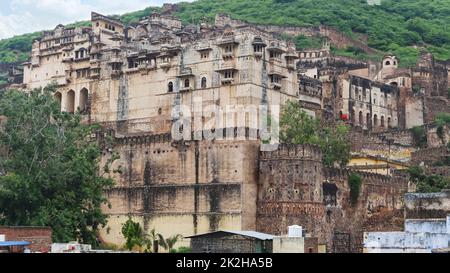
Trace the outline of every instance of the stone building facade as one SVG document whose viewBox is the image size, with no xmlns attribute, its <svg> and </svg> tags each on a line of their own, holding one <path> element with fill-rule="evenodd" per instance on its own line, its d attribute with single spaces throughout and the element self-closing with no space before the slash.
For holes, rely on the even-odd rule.
<svg viewBox="0 0 450 273">
<path fill-rule="evenodd" d="M 176 234 L 187 236 L 218 230 L 254 230 L 280 235 L 292 224 L 302 225 L 332 252 L 362 251 L 362 229 L 381 229 L 389 223 L 396 226 L 400 218 L 397 213 L 402 204 L 401 196 L 408 188 L 407 178 L 395 175 L 387 176 L 362 173 L 363 183 L 358 204 L 352 207 L 349 202 L 348 170 L 339 171 L 322 167 L 319 149 L 313 146 L 281 146 L 274 151 L 262 151 L 258 125 L 250 111 L 262 105 L 282 106 L 289 100 L 299 100 L 306 111 L 318 116 L 349 112 L 370 114 L 370 123 L 363 118 L 364 127 L 398 127 L 398 87 L 376 82 L 369 82 L 356 76 L 349 77 L 345 88 L 340 88 L 336 76 L 349 70 L 328 57 L 329 51 L 317 49 L 314 56 L 297 52 L 293 44 L 262 28 L 246 24 L 231 26 L 219 18 L 215 25 L 202 24 L 183 26 L 180 20 L 167 14 L 152 13 L 138 23 L 125 26 L 120 21 L 92 12 L 92 27 L 69 28 L 59 25 L 33 44 L 32 58 L 24 67 L 24 82 L 28 88 L 38 88 L 54 82 L 57 86 L 56 99 L 60 101 L 62 111 L 82 113 L 89 122 L 102 124 L 103 130 L 96 135 L 103 148 L 102 162 L 106 162 L 116 152 L 120 157 L 112 167 L 123 172 L 112 174 L 116 185 L 106 193 L 111 205 L 103 208 L 110 217 L 108 225 L 101 233 L 102 240 L 122 245 L 121 225 L 130 217 L 142 224 L 146 233 L 154 228 L 166 237 Z M 193 119 L 188 113 L 200 113 L 200 128 L 177 124 L 185 139 L 175 139 L 172 129 L 178 118 Z M 334 65 L 322 66 L 316 79 L 303 75 L 300 69 L 309 62 L 308 58 Z M 214 130 L 215 139 L 202 139 L 208 129 Z M 229 113 L 210 111 L 214 109 L 235 108 Z M 239 116 L 236 106 L 246 109 L 243 116 Z"/>
</svg>

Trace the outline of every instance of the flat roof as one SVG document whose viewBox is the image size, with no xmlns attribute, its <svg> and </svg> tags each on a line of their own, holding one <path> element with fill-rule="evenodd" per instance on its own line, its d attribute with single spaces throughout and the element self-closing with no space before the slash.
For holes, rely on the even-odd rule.
<svg viewBox="0 0 450 273">
<path fill-rule="evenodd" d="M 255 238 L 261 240 L 272 240 L 274 237 L 274 235 L 263 233 L 258 232 L 254 231 L 234 231 L 220 230 L 222 231 L 218 231 L 207 233 L 185 237 L 186 238 L 194 238 L 199 237 L 206 236 L 219 233 L 227 233 L 236 235 L 240 235 L 246 237 Z"/>
<path fill-rule="evenodd" d="M 30 245 L 30 243 L 25 241 L 0 241 L 0 247 L 4 247 L 17 246 L 25 246 Z"/>
</svg>

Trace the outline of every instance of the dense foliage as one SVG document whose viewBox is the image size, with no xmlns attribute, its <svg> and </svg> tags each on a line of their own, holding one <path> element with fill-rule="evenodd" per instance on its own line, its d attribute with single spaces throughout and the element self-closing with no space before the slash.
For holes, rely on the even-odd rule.
<svg viewBox="0 0 450 273">
<path fill-rule="evenodd" d="M 411 132 L 413 137 L 414 144 L 419 147 L 425 147 L 427 143 L 427 135 L 426 130 L 424 127 L 420 126 L 417 126 L 410 129 Z"/>
<path fill-rule="evenodd" d="M 408 171 L 410 175 L 410 179 L 416 184 L 416 192 L 425 193 L 439 192 L 444 189 L 450 189 L 450 177 L 447 177 L 439 175 L 427 175 L 422 167 L 416 166 L 412 166 Z"/>
<path fill-rule="evenodd" d="M 135 250 L 140 252 L 149 253 L 158 253 L 158 247 L 160 246 L 169 252 L 173 253 L 177 252 L 184 253 L 189 252 L 189 249 L 185 248 L 181 248 L 177 251 L 174 247 L 177 242 L 183 237 L 178 234 L 165 239 L 161 234 L 157 233 L 154 228 L 147 235 L 144 231 L 139 222 L 134 222 L 130 217 L 126 222 L 122 224 L 122 234 L 126 240 L 125 248 L 129 250 Z"/>
<path fill-rule="evenodd" d="M 294 144 L 310 144 L 317 145 L 320 147 L 323 154 L 323 163 L 327 166 L 332 166 L 336 164 L 342 167 L 346 166 L 350 158 L 349 127 L 343 124 L 339 124 L 332 126 L 327 126 L 321 123 L 320 119 L 311 117 L 303 111 L 298 101 L 290 101 L 285 105 L 280 121 L 280 139 L 283 143 Z"/>
<path fill-rule="evenodd" d="M 295 25 L 300 26 L 310 25 L 317 26 L 322 24 L 334 27 L 356 38 L 367 38 L 368 45 L 383 51 L 391 51 L 400 56 L 403 65 L 413 65 L 420 50 L 409 46 L 417 45 L 426 47 L 440 60 L 450 59 L 450 0 L 381 0 L 381 5 L 368 5 L 367 0 L 226 0 L 198 0 L 191 3 L 181 3 L 176 14 L 186 23 L 197 22 L 205 17 L 212 22 L 216 13 L 228 13 L 235 18 L 261 24 Z M 32 39 L 38 36 L 38 33 L 19 36 L 6 40 L 0 41 L 0 62 L 22 60 L 29 54 Z M 119 16 L 125 23 L 134 22 L 147 15 L 156 8 L 149 8 Z M 370 58 L 371 56 L 352 54 L 362 58 Z M 352 50 L 348 49 L 345 54 L 351 54 Z"/>
<path fill-rule="evenodd" d="M 96 245 L 98 228 L 107 224 L 107 217 L 100 208 L 107 203 L 103 193 L 113 182 L 108 175 L 110 171 L 109 167 L 116 158 L 114 155 L 104 166 L 100 166 L 101 151 L 97 144 L 89 138 L 96 127 L 81 124 L 80 114 L 61 113 L 59 104 L 53 97 L 54 87 L 49 87 L 43 90 L 34 90 L 29 93 L 14 91 L 5 91 L 0 98 L 0 116 L 6 117 L 0 131 L 0 225 L 49 226 L 53 229 L 53 241 L 60 242 L 79 241 Z"/>
<path fill-rule="evenodd" d="M 355 205 L 356 204 L 360 194 L 362 182 L 362 180 L 360 176 L 356 174 L 351 174 L 348 179 L 348 181 L 350 192 L 350 200 L 353 205 Z"/>
</svg>

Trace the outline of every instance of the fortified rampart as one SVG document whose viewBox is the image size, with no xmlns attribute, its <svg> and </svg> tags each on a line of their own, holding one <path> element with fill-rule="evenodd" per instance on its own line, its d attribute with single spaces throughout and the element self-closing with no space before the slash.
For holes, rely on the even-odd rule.
<svg viewBox="0 0 450 273">
<path fill-rule="evenodd" d="M 121 158 L 114 163 L 113 169 L 118 169 L 122 171 L 114 175 L 115 187 L 106 193 L 112 207 L 103 209 L 110 215 L 108 226 L 112 232 L 102 232 L 102 238 L 108 242 L 122 243 L 124 239 L 120 232 L 122 225 L 129 215 L 142 224 L 146 232 L 154 228 L 165 236 L 179 234 L 186 236 L 222 229 L 237 230 L 254 230 L 256 213 L 257 161 L 259 146 L 257 142 L 249 140 L 197 141 L 175 142 L 167 135 L 149 136 L 115 137 L 113 147 L 105 146 L 103 158 L 104 163 L 115 151 Z"/>
<path fill-rule="evenodd" d="M 350 202 L 350 190 L 348 184 L 348 177 L 353 171 L 322 167 L 321 154 L 317 147 L 306 145 L 282 145 L 277 152 L 260 152 L 257 216 L 257 227 L 258 231 L 279 235 L 287 231 L 287 226 L 295 224 L 303 226 L 314 236 L 319 237 L 319 244 L 326 244 L 329 252 L 362 252 L 362 238 L 363 231 L 372 230 L 385 230 L 400 229 L 402 225 L 403 194 L 408 191 L 408 177 L 396 174 L 392 177 L 368 173 L 357 173 L 362 179 L 361 191 L 356 205 Z"/>
</svg>

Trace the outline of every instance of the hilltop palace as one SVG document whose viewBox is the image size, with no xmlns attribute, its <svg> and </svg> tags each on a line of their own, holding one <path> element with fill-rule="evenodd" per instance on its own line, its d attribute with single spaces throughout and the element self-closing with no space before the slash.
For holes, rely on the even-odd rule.
<svg viewBox="0 0 450 273">
<path fill-rule="evenodd" d="M 215 24 L 184 25 L 169 12 L 153 13 L 139 22 L 125 26 L 121 21 L 92 12 L 92 27 L 67 28 L 60 25 L 34 42 L 30 61 L 24 65 L 24 87 L 28 89 L 43 87 L 51 83 L 57 83 L 56 99 L 60 102 L 62 112 L 81 112 L 86 122 L 101 124 L 103 129 L 96 137 L 102 145 L 104 163 L 116 151 L 120 156 L 113 166 L 124 171 L 114 175 L 115 187 L 105 192 L 112 206 L 103 209 L 110 216 L 107 227 L 101 230 L 101 240 L 122 245 L 121 225 L 130 217 L 142 224 L 146 232 L 154 228 L 165 236 L 180 234 L 184 237 L 216 230 L 253 230 L 279 235 L 287 232 L 287 226 L 295 224 L 303 226 L 330 252 L 361 251 L 363 231 L 378 230 L 401 225 L 402 195 L 408 191 L 409 181 L 401 170 L 408 164 L 402 160 L 405 156 L 410 159 L 415 150 L 407 137 L 395 137 L 405 135 L 404 130 L 429 123 L 441 109 L 447 110 L 448 71 L 446 66 L 434 61 L 432 56 L 423 54 L 416 68 L 404 69 L 398 67 L 400 61 L 393 55 L 386 55 L 381 64 L 368 64 L 331 56 L 328 42 L 318 49 L 296 49 L 293 43 L 284 40 L 273 33 L 303 31 L 290 28 L 253 25 L 218 14 Z M 298 100 L 308 114 L 330 121 L 341 119 L 353 126 L 355 151 L 348 169 L 325 168 L 321 163 L 322 154 L 317 147 L 306 145 L 279 145 L 272 149 L 262 149 L 260 125 L 261 109 L 267 106 L 268 114 L 276 114 L 288 100 Z M 364 180 L 358 205 L 350 205 L 347 177 L 352 172 L 359 172 Z M 336 34 L 321 29 L 334 43 Z M 206 131 L 214 135 L 208 138 Z"/>
</svg>

